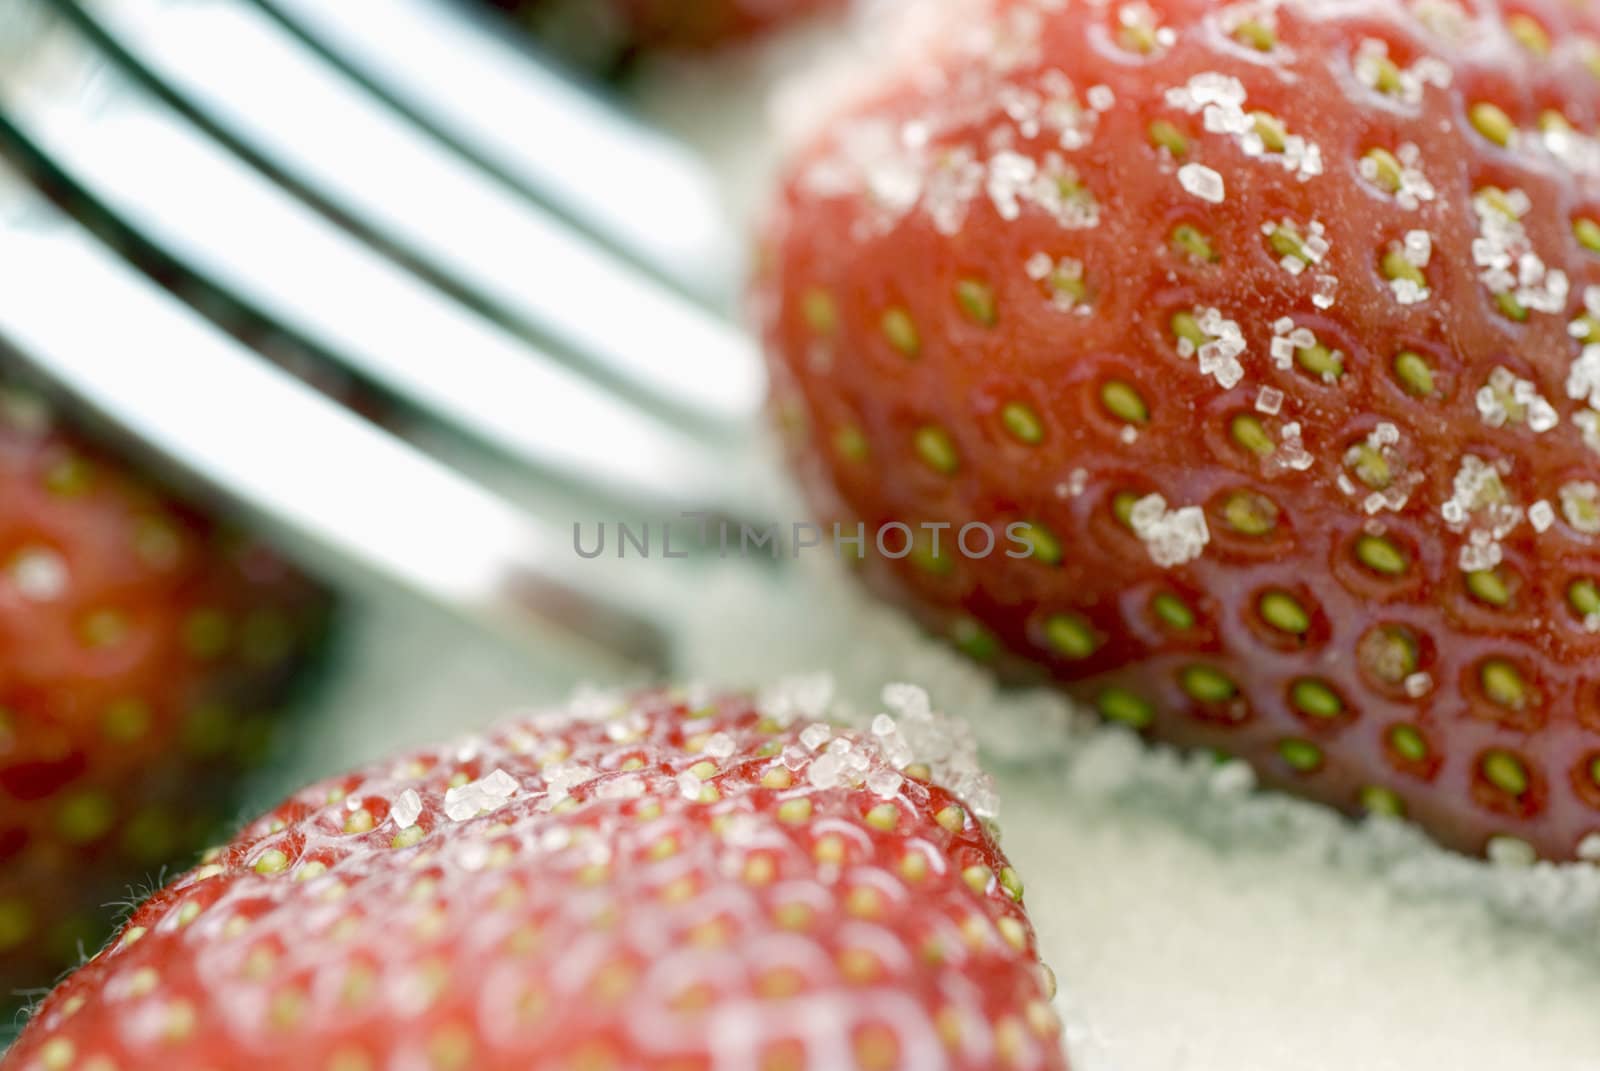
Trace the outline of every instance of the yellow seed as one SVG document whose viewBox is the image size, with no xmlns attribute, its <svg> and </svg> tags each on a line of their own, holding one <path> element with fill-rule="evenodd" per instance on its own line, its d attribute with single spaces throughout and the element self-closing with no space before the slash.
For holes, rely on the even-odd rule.
<svg viewBox="0 0 1600 1071">
<path fill-rule="evenodd" d="M 759 886 L 769 884 L 776 875 L 777 868 L 775 863 L 770 856 L 763 854 L 749 856 L 743 871 L 743 880 L 748 884 Z"/>
<path fill-rule="evenodd" d="M 1208 238 L 1197 228 L 1189 224 L 1179 224 L 1173 230 L 1170 237 L 1171 244 L 1182 254 L 1195 262 L 1206 263 L 1215 263 L 1219 258 Z"/>
<path fill-rule="evenodd" d="M 935 471 L 944 475 L 952 475 L 959 467 L 959 457 L 954 443 L 948 433 L 938 426 L 930 425 L 917 430 L 914 439 L 914 446 L 918 455 L 927 466 Z"/>
<path fill-rule="evenodd" d="M 1519 12 L 1506 17 L 1506 27 L 1511 36 L 1525 49 L 1536 56 L 1543 57 L 1548 55 L 1551 45 L 1549 37 L 1543 26 L 1530 16 Z"/>
<path fill-rule="evenodd" d="M 1398 626 L 1378 626 L 1368 631 L 1359 642 L 1357 651 L 1359 664 L 1377 679 L 1391 685 L 1399 685 L 1417 669 L 1419 655 L 1416 641 L 1408 631 Z"/>
<path fill-rule="evenodd" d="M 1316 745 L 1308 741 L 1291 737 L 1280 742 L 1278 746 L 1279 754 L 1290 767 L 1301 773 L 1309 773 L 1320 767 L 1323 758 L 1321 749 Z"/>
<path fill-rule="evenodd" d="M 1002 424 L 1010 435 L 1021 443 L 1028 445 L 1035 445 L 1042 441 L 1044 432 L 1041 420 L 1032 408 L 1022 403 L 1014 402 L 1005 405 L 1001 411 Z"/>
<path fill-rule="evenodd" d="M 886 311 L 882 318 L 882 328 L 886 337 L 894 348 L 905 356 L 914 358 L 920 354 L 921 342 L 915 323 L 907 310 L 901 307 L 895 307 Z"/>
<path fill-rule="evenodd" d="M 1408 566 L 1405 556 L 1393 542 L 1382 536 L 1362 535 L 1356 545 L 1356 555 L 1359 561 L 1370 569 L 1384 575 L 1397 576 L 1406 572 Z"/>
<path fill-rule="evenodd" d="M 926 856 L 921 852 L 913 849 L 906 852 L 902 857 L 899 869 L 900 874 L 909 881 L 916 882 L 923 880 L 929 872 L 929 866 Z"/>
<path fill-rule="evenodd" d="M 846 461 L 859 462 L 866 460 L 870 451 L 868 442 L 860 429 L 852 425 L 846 425 L 839 428 L 835 433 L 833 441 L 835 452 Z"/>
<path fill-rule="evenodd" d="M 1248 413 L 1241 413 L 1232 420 L 1227 431 L 1234 442 L 1260 458 L 1266 458 L 1277 450 L 1266 428 L 1261 426 L 1261 421 Z"/>
<path fill-rule="evenodd" d="M 792 773 L 784 766 L 778 765 L 770 768 L 763 774 L 761 784 L 766 788 L 780 790 L 790 788 L 793 783 Z"/>
<path fill-rule="evenodd" d="M 1375 490 L 1383 490 L 1392 483 L 1393 475 L 1391 466 L 1381 451 L 1365 443 L 1360 443 L 1347 452 L 1345 459 L 1346 467 L 1366 486 Z"/>
<path fill-rule="evenodd" d="M 1175 157 L 1182 157 L 1188 152 L 1188 140 L 1176 125 L 1165 119 L 1157 119 L 1148 126 L 1148 134 L 1151 144 L 1158 148 L 1164 149 Z"/>
<path fill-rule="evenodd" d="M 1155 51 L 1159 43 L 1156 31 L 1147 19 L 1136 19 L 1125 23 L 1121 26 L 1118 39 L 1121 46 L 1126 50 L 1148 56 Z"/>
<path fill-rule="evenodd" d="M 850 891 L 846 898 L 845 905 L 847 913 L 857 918 L 882 918 L 886 904 L 883 894 L 876 889 L 869 886 L 858 886 Z"/>
<path fill-rule="evenodd" d="M 1184 601 L 1171 593 L 1164 592 L 1158 594 L 1152 599 L 1151 606 L 1155 614 L 1167 626 L 1178 631 L 1187 631 L 1195 626 L 1196 621 L 1194 613 Z"/>
<path fill-rule="evenodd" d="M 1021 901 L 1024 894 L 1024 886 L 1019 876 L 1012 867 L 1007 866 L 1002 868 L 998 876 L 999 883 L 1013 901 Z"/>
<path fill-rule="evenodd" d="M 965 812 L 959 807 L 952 804 L 941 809 L 935 816 L 937 823 L 948 831 L 954 833 L 962 832 L 965 825 Z"/>
<path fill-rule="evenodd" d="M 1422 269 L 1410 261 L 1399 248 L 1387 250 L 1381 261 L 1381 270 L 1386 279 L 1393 281 L 1407 280 L 1423 290 L 1427 285 L 1427 279 Z"/>
<path fill-rule="evenodd" d="M 1020 921 L 1009 915 L 1003 915 L 996 921 L 996 926 L 1000 934 L 1007 944 L 1017 951 L 1025 950 L 1027 943 L 1027 934 L 1026 929 Z"/>
<path fill-rule="evenodd" d="M 1277 34 L 1270 25 L 1260 20 L 1246 19 L 1234 28 L 1233 37 L 1242 44 L 1261 52 L 1271 51 L 1277 45 Z"/>
<path fill-rule="evenodd" d="M 1553 109 L 1546 109 L 1539 115 L 1538 126 L 1542 133 L 1570 133 L 1575 130 L 1571 122 L 1561 111 Z"/>
<path fill-rule="evenodd" d="M 294 881 L 299 882 L 307 881 L 319 876 L 327 871 L 327 864 L 319 860 L 312 860 L 297 868 L 294 875 Z"/>
<path fill-rule="evenodd" d="M 1360 789 L 1360 804 L 1368 814 L 1392 817 L 1403 817 L 1405 812 L 1404 804 L 1398 794 L 1382 786 L 1370 785 Z"/>
<path fill-rule="evenodd" d="M 1148 409 L 1142 397 L 1134 387 L 1120 380 L 1112 380 L 1103 385 L 1100 392 L 1101 403 L 1112 415 L 1128 424 L 1145 424 L 1149 417 Z"/>
<path fill-rule="evenodd" d="M 1170 322 L 1171 329 L 1176 339 L 1188 341 L 1196 349 L 1206 344 L 1211 339 L 1199 326 L 1197 319 L 1192 313 L 1184 311 L 1174 314 Z"/>
<path fill-rule="evenodd" d="M 1310 346 L 1301 347 L 1296 350 L 1296 360 L 1300 367 L 1309 373 L 1324 380 L 1336 379 L 1343 375 L 1343 353 L 1331 349 L 1320 343 L 1316 343 Z"/>
<path fill-rule="evenodd" d="M 1468 573 L 1464 577 L 1469 592 L 1476 600 L 1497 607 L 1504 607 L 1510 602 L 1511 596 L 1510 588 L 1499 570 L 1481 570 Z"/>
<path fill-rule="evenodd" d="M 847 855 L 845 841 L 838 834 L 827 834 L 819 839 L 814 846 L 813 851 L 814 858 L 820 863 L 840 864 L 845 861 Z"/>
<path fill-rule="evenodd" d="M 1494 104 L 1487 102 L 1477 102 L 1471 106 L 1468 113 L 1471 124 L 1480 135 L 1497 145 L 1504 147 L 1510 144 L 1515 130 L 1515 125 L 1507 114 Z"/>
<path fill-rule="evenodd" d="M 1581 578 L 1571 583 L 1567 590 L 1568 603 L 1581 618 L 1587 618 L 1594 614 L 1600 614 L 1600 587 L 1592 578 Z"/>
<path fill-rule="evenodd" d="M 1370 163 L 1364 172 L 1370 174 L 1371 180 L 1381 189 L 1391 194 L 1397 194 L 1401 188 L 1403 180 L 1403 168 L 1398 159 L 1390 152 L 1381 148 L 1373 148 L 1366 153 L 1363 159 Z"/>
<path fill-rule="evenodd" d="M 1051 531 L 1042 524 L 1031 522 L 1020 522 L 1014 529 L 1014 533 L 1028 544 L 1032 558 L 1047 566 L 1053 567 L 1059 565 L 1064 557 L 1061 543 Z"/>
<path fill-rule="evenodd" d="M 1517 297 L 1514 291 L 1505 291 L 1495 295 L 1496 304 L 1499 312 L 1507 318 L 1517 322 L 1526 322 L 1529 318 L 1529 310 Z"/>
<path fill-rule="evenodd" d="M 1277 630 L 1299 636 L 1309 631 L 1311 622 L 1309 616 L 1299 601 L 1287 592 L 1274 590 L 1264 593 L 1258 603 L 1258 610 L 1263 620 Z"/>
<path fill-rule="evenodd" d="M 1435 389 L 1433 373 L 1426 360 L 1417 353 L 1410 351 L 1403 351 L 1394 359 L 1394 372 L 1408 393 L 1418 397 L 1432 396 Z"/>
<path fill-rule="evenodd" d="M 372 814 L 364 807 L 349 814 L 344 822 L 343 829 L 346 834 L 357 834 L 369 832 L 374 828 L 374 820 Z"/>
<path fill-rule="evenodd" d="M 1308 678 L 1303 678 L 1294 682 L 1291 689 L 1291 700 L 1297 710 L 1312 717 L 1325 719 L 1337 717 L 1344 709 L 1343 702 L 1337 693 L 1320 681 Z"/>
<path fill-rule="evenodd" d="M 1310 258 L 1303 241 L 1297 229 L 1291 225 L 1280 224 L 1275 226 L 1266 237 L 1267 245 L 1272 252 L 1281 258 L 1292 258 L 1308 264 Z"/>
<path fill-rule="evenodd" d="M 76 1054 L 75 1045 L 68 1039 L 61 1037 L 55 1037 L 46 1042 L 40 1049 L 40 1060 L 45 1071 L 66 1071 L 71 1065 Z"/>
<path fill-rule="evenodd" d="M 874 828 L 886 832 L 893 831 L 897 826 L 900 816 L 899 810 L 893 803 L 882 803 L 871 808 L 865 815 L 865 822 Z"/>
<path fill-rule="evenodd" d="M 807 291 L 802 298 L 803 314 L 808 325 L 816 334 L 831 334 L 837 329 L 838 323 L 837 308 L 831 295 L 824 290 L 814 288 Z"/>
<path fill-rule="evenodd" d="M 1237 688 L 1229 678 L 1213 667 L 1197 664 L 1186 667 L 1181 673 L 1181 683 L 1186 693 L 1196 700 L 1203 703 L 1220 703 L 1233 699 L 1237 694 Z"/>
<path fill-rule="evenodd" d="M 1227 498 L 1223 506 L 1223 519 L 1231 529 L 1241 534 L 1251 536 L 1262 536 L 1276 528 L 1278 508 L 1269 500 L 1260 495 L 1249 492 L 1237 492 Z"/>
<path fill-rule="evenodd" d="M 1509 709 L 1521 710 L 1527 701 L 1526 688 L 1521 674 L 1513 664 L 1501 659 L 1491 659 L 1482 665 L 1479 672 L 1480 684 L 1485 695 L 1496 704 Z"/>
<path fill-rule="evenodd" d="M 262 875 L 267 875 L 281 872 L 288 867 L 288 857 L 284 852 L 278 849 L 270 849 L 257 858 L 253 866 L 255 872 Z"/>
<path fill-rule="evenodd" d="M 1045 636 L 1051 648 L 1069 659 L 1078 660 L 1089 657 L 1100 647 L 1100 640 L 1092 626 L 1083 618 L 1075 614 L 1057 614 L 1048 618 L 1045 624 Z"/>
<path fill-rule="evenodd" d="M 1573 220 L 1573 234 L 1582 247 L 1590 252 L 1600 254 L 1600 222 L 1588 217 L 1579 217 Z"/>
<path fill-rule="evenodd" d="M 1267 112 L 1259 111 L 1250 114 L 1253 121 L 1253 131 L 1269 152 L 1282 152 L 1286 148 L 1288 134 L 1285 126 L 1279 118 Z"/>
<path fill-rule="evenodd" d="M 799 902 L 790 902 L 779 905 L 774 911 L 774 920 L 780 928 L 793 931 L 803 930 L 809 927 L 814 917 L 814 912 L 809 905 Z"/>
<path fill-rule="evenodd" d="M 957 302 L 965 314 L 974 322 L 985 327 L 993 327 L 997 323 L 998 317 L 996 298 L 992 287 L 978 280 L 965 279 L 958 282 L 956 289 Z"/>
<path fill-rule="evenodd" d="M 981 895 L 987 892 L 991 881 L 994 877 L 993 871 L 986 866 L 978 864 L 967 867 L 962 871 L 961 876 L 965 884 L 975 893 Z"/>
<path fill-rule="evenodd" d="M 1481 761 L 1480 768 L 1484 776 L 1489 782 L 1512 796 L 1521 796 L 1528 790 L 1529 780 L 1526 768 L 1520 760 L 1508 752 L 1496 750 L 1487 753 Z"/>
<path fill-rule="evenodd" d="M 1396 63 L 1386 55 L 1375 58 L 1375 81 L 1374 88 L 1386 95 L 1394 95 L 1400 92 L 1403 87 L 1400 69 Z"/>
<path fill-rule="evenodd" d="M 1138 729 L 1145 728 L 1154 721 L 1155 712 L 1151 704 L 1133 693 L 1122 688 L 1110 688 L 1101 693 L 1096 700 L 1097 708 L 1104 719 Z"/>
<path fill-rule="evenodd" d="M 802 824 L 810 820 L 813 807 L 811 800 L 807 798 L 797 798 L 784 801 L 778 806 L 777 815 L 780 821 L 790 824 Z"/>
</svg>

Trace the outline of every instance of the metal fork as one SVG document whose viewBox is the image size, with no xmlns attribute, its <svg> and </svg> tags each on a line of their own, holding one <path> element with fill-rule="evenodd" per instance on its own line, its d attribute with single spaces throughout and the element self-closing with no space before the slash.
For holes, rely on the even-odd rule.
<svg viewBox="0 0 1600 1071">
<path fill-rule="evenodd" d="M 524 633 L 532 622 L 653 669 L 670 659 L 663 620 L 624 563 L 580 561 L 561 531 L 287 375 L 134 267 L 123 254 L 132 249 L 171 264 L 211 306 L 245 314 L 446 427 L 516 461 L 555 489 L 579 489 L 632 516 L 758 516 L 767 508 L 750 448 L 765 383 L 752 345 L 727 319 L 739 275 L 737 247 L 708 173 L 690 154 L 556 71 L 492 19 L 441 0 L 328 3 L 324 0 L 0 0 L 0 37 L 23 55 L 0 60 L 0 346 L 43 379 L 254 516 L 308 560 L 379 575 L 466 617 Z"/>
</svg>

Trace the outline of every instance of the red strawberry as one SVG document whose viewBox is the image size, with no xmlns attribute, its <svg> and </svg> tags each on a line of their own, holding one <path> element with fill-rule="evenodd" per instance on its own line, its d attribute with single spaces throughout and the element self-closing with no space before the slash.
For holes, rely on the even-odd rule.
<svg viewBox="0 0 1600 1071">
<path fill-rule="evenodd" d="M 917 711 L 876 723 L 874 736 L 790 723 L 746 700 L 654 692 L 625 699 L 599 697 L 304 789 L 143 905 L 118 940 L 51 994 L 0 1067 L 13 1071 L 79 1067 L 214 1067 L 564 1069 L 1065 1068 L 1043 971 L 1019 902 L 1022 888 L 977 816 L 905 758 L 907 747 L 939 730 Z"/>
<path fill-rule="evenodd" d="M 625 47 L 664 48 L 678 50 L 700 50 L 751 38 L 794 20 L 842 6 L 843 0 L 491 0 L 495 5 L 518 15 L 537 29 L 549 29 L 559 37 L 568 38 L 579 35 L 602 38 Z M 585 55 L 593 53 L 594 41 L 575 42 Z"/>
<path fill-rule="evenodd" d="M 868 573 L 981 656 L 1001 650 L 1037 663 L 1105 714 L 1166 739 L 1242 755 L 1270 782 L 1348 809 L 1407 813 L 1450 845 L 1477 852 L 1497 833 L 1524 839 L 1548 857 L 1570 857 L 1600 825 L 1600 396 L 1600 186 L 1600 17 L 1594 5 L 1517 0 L 1060 3 L 1053 0 L 973 0 L 915 67 L 895 72 L 796 156 L 774 225 L 761 305 L 783 412 L 810 430 L 801 462 L 825 511 L 848 522 L 950 523 L 937 555 L 928 530 L 906 560 L 876 562 Z"/>
<path fill-rule="evenodd" d="M 140 482 L 73 436 L 51 426 L 47 412 L 0 381 L 0 1004 L 18 988 L 46 985 L 100 940 L 111 921 L 105 905 L 164 864 L 199 850 L 213 833 L 213 822 L 230 804 L 224 790 L 264 749 L 277 707 L 323 613 L 323 598 L 279 560 Z"/>
</svg>

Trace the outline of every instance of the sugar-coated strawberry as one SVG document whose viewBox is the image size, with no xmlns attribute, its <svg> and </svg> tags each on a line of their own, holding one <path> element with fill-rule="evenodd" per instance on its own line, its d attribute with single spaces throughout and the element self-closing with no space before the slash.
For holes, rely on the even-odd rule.
<svg viewBox="0 0 1600 1071">
<path fill-rule="evenodd" d="M 798 459 L 825 513 L 872 531 L 899 520 L 920 534 L 903 559 L 876 554 L 865 572 L 975 654 L 1038 664 L 1107 716 L 1162 738 L 1245 756 L 1269 782 L 1349 809 L 1408 814 L 1450 845 L 1476 852 L 1503 834 L 1565 859 L 1600 828 L 1600 143 L 1600 7 L 1561 0 L 1285 0 L 1281 2 L 969 0 L 912 63 L 896 67 L 795 155 L 772 227 L 758 310 L 773 359 L 780 413 L 801 438 Z M 905 532 L 889 529 L 884 544 L 899 556 Z"/>
<path fill-rule="evenodd" d="M 676 50 L 702 50 L 755 37 L 789 22 L 842 6 L 845 0 L 490 0 L 495 6 L 511 11 L 537 28 L 568 40 L 581 35 L 590 40 L 574 42 L 584 53 L 592 53 L 596 39 L 614 48 L 662 48 Z"/>
<path fill-rule="evenodd" d="M 290 685 L 325 617 L 325 599 L 310 583 L 260 546 L 220 527 L 146 483 L 54 422 L 42 404 L 0 383 L 0 1008 L 19 989 L 47 986 L 101 940 L 114 919 L 108 904 L 170 862 L 187 862 L 214 836 L 214 822 L 232 807 L 226 790 L 263 751 Z"/>
<path fill-rule="evenodd" d="M 7 1071 L 103 1068 L 482 1069 L 638 1069 L 642 1071 L 1065 1068 L 1046 970 L 1038 963 L 1018 881 L 975 809 L 937 783 L 966 784 L 972 800 L 987 801 L 986 783 L 916 689 L 899 688 L 902 717 L 880 716 L 865 733 L 804 720 L 794 691 L 771 701 L 676 692 L 584 697 L 568 708 L 512 722 L 483 735 L 335 778 L 298 793 L 142 906 L 114 944 L 65 981 L 41 1007 L 1 1066 Z M 911 757 L 924 746 L 942 759 L 919 767 Z"/>
</svg>

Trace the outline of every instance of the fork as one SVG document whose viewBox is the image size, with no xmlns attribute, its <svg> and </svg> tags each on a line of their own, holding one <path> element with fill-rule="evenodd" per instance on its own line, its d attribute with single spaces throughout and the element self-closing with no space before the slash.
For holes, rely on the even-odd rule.
<svg viewBox="0 0 1600 1071">
<path fill-rule="evenodd" d="M 381 5 L 301 0 L 0 0 L 0 31 L 22 62 L 0 60 L 0 345 L 37 378 L 248 514 L 308 562 L 397 584 L 439 606 L 516 636 L 560 637 L 652 671 L 671 664 L 664 600 L 651 604 L 639 561 L 585 561 L 565 550 L 565 533 L 470 476 L 315 392 L 202 314 L 202 308 L 245 317 L 381 390 L 433 423 L 512 461 L 546 488 L 631 517 L 761 517 L 771 510 L 752 446 L 765 383 L 754 347 L 728 319 L 739 275 L 737 247 L 706 169 L 688 152 L 564 75 L 488 15 L 440 0 L 387 0 Z M 186 285 L 165 290 L 130 262 L 131 254 L 171 266 Z"/>
</svg>

